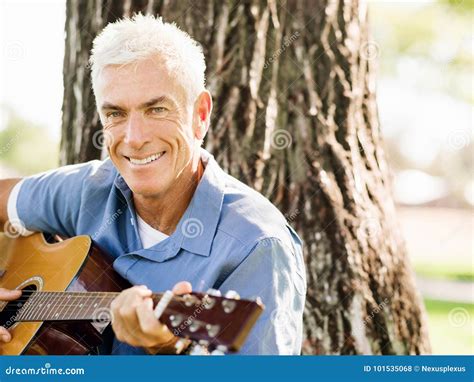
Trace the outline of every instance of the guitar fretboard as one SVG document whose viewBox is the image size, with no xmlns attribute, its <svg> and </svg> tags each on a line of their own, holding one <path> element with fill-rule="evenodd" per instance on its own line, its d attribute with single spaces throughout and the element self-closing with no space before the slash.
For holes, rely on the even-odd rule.
<svg viewBox="0 0 474 382">
<path fill-rule="evenodd" d="M 29 295 L 27 299 L 23 297 L 17 300 L 19 309 L 15 317 L 15 321 L 52 321 L 81 320 L 100 321 L 105 322 L 111 320 L 110 306 L 113 299 L 117 297 L 119 293 L 109 292 L 53 292 L 35 291 Z M 158 301 L 162 295 L 155 294 L 152 296 L 154 301 Z"/>
</svg>

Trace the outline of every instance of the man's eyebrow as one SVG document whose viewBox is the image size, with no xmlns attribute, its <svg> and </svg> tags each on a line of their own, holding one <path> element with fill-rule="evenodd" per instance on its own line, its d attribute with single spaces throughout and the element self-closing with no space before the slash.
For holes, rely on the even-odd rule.
<svg viewBox="0 0 474 382">
<path fill-rule="evenodd" d="M 175 106 L 176 106 L 176 102 L 171 98 L 164 95 L 162 96 L 156 97 L 151 99 L 151 100 L 145 102 L 140 105 L 139 108 L 147 108 L 154 105 L 158 103 L 161 103 L 168 102 Z M 124 110 L 123 108 L 117 105 L 113 104 L 109 102 L 104 102 L 101 107 L 102 110 Z"/>
<path fill-rule="evenodd" d="M 104 102 L 101 107 L 102 110 L 123 110 L 123 108 L 119 106 L 108 102 Z"/>
<path fill-rule="evenodd" d="M 158 103 L 161 103 L 168 102 L 175 106 L 176 106 L 176 104 L 173 99 L 164 95 L 152 99 L 140 105 L 140 108 L 146 108 L 154 105 Z"/>
</svg>

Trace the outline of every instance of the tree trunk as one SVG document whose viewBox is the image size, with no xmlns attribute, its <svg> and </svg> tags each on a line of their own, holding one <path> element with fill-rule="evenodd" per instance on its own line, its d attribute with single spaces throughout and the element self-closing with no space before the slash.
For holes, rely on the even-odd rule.
<svg viewBox="0 0 474 382">
<path fill-rule="evenodd" d="M 175 22 L 203 45 L 207 62 L 207 82 L 215 103 L 211 126 L 205 145 L 225 170 L 265 195 L 282 211 L 304 240 L 308 280 L 308 291 L 305 315 L 304 354 L 417 354 L 430 352 L 424 307 L 416 289 L 406 250 L 397 222 L 392 194 L 392 180 L 383 147 L 375 97 L 375 63 L 379 47 L 369 39 L 367 5 L 353 1 L 262 1 L 160 1 L 146 0 L 111 1 L 90 0 L 86 1 L 68 1 L 66 28 L 67 34 L 64 70 L 65 88 L 61 160 L 63 164 L 86 161 L 101 156 L 97 138 L 100 128 L 86 67 L 93 38 L 105 24 L 119 17 L 139 11 L 161 15 L 168 22 Z"/>
</svg>

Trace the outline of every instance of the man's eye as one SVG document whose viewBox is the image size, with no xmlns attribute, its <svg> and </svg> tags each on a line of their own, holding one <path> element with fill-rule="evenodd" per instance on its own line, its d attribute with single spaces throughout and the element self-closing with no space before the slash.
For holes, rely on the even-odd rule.
<svg viewBox="0 0 474 382">
<path fill-rule="evenodd" d="M 123 113 L 119 111 L 112 111 L 114 112 L 110 112 L 106 114 L 106 117 L 109 118 L 117 118 L 121 117 Z"/>
<path fill-rule="evenodd" d="M 151 109 L 152 114 L 156 114 L 161 115 L 165 114 L 168 110 L 166 107 L 155 107 Z"/>
</svg>

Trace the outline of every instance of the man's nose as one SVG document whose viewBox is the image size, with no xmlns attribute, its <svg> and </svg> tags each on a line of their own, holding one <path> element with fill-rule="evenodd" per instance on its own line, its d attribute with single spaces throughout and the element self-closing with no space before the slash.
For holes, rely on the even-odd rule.
<svg viewBox="0 0 474 382">
<path fill-rule="evenodd" d="M 140 149 L 143 145 L 149 141 L 149 134 L 147 131 L 146 124 L 143 117 L 140 113 L 131 113 L 126 126 L 125 139 L 124 138 L 125 143 L 135 149 Z"/>
</svg>

